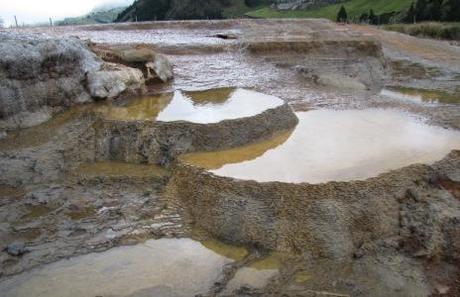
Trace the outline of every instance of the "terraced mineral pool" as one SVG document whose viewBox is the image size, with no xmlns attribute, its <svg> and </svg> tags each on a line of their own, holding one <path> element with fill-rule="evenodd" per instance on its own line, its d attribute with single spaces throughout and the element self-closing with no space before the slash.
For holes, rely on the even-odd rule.
<svg viewBox="0 0 460 297">
<path fill-rule="evenodd" d="M 300 122 L 290 136 L 280 135 L 261 143 L 224 151 L 186 154 L 180 158 L 185 162 L 206 168 L 217 175 L 264 182 L 270 181 L 319 183 L 331 181 L 345 181 L 366 179 L 391 170 L 417 163 L 431 163 L 441 159 L 453 149 L 460 149 L 460 132 L 429 125 L 412 115 L 394 110 L 370 109 L 366 110 L 346 110 L 342 111 L 320 110 L 296 113 Z"/>
<path fill-rule="evenodd" d="M 412 88 L 400 87 L 390 87 L 382 90 L 381 95 L 387 96 L 391 98 L 414 101 L 419 103 L 442 104 L 460 104 L 460 93 L 453 94 L 446 92 L 434 90 L 428 90 Z"/>
<path fill-rule="evenodd" d="M 134 296 L 188 297 L 207 293 L 214 283 L 221 276 L 223 266 L 233 261 L 218 254 L 199 243 L 190 239 L 162 239 L 148 241 L 143 244 L 115 248 L 102 253 L 94 253 L 56 262 L 4 280 L 0 281 L 0 295 L 6 297 L 44 296 L 49 297 Z"/>
<path fill-rule="evenodd" d="M 167 94 L 142 98 L 138 98 L 130 101 L 126 106 L 110 106 L 98 107 L 99 111 L 105 114 L 107 118 L 118 120 L 153 120 L 169 122 L 172 121 L 185 121 L 197 123 L 216 123 L 225 120 L 233 119 L 252 116 L 259 114 L 269 109 L 277 107 L 285 103 L 280 99 L 273 96 L 267 95 L 251 90 L 235 88 L 223 88 L 203 91 L 189 92 L 176 91 L 174 94 Z"/>
</svg>

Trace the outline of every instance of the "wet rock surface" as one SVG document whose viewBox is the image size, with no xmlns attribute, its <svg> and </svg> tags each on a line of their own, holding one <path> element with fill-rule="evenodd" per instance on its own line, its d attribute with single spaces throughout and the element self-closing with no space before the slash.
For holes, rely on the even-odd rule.
<svg viewBox="0 0 460 297">
<path fill-rule="evenodd" d="M 91 97 L 82 83 L 85 79 L 86 73 L 98 70 L 101 66 L 101 61 L 77 39 L 36 39 L 12 35 L 0 34 L 1 42 L 0 52 L 1 56 L 0 64 L 1 80 L 0 88 L 1 110 L 1 130 L 29 126 L 48 120 L 52 116 L 51 107 L 67 106 L 90 101 Z"/>
<path fill-rule="evenodd" d="M 458 130 L 460 126 L 460 106 L 453 100 L 411 100 L 379 91 L 385 86 L 444 91 L 455 97 L 459 85 L 460 55 L 458 48 L 438 41 L 422 40 L 359 26 L 339 26 L 325 20 L 228 20 L 220 21 L 161 22 L 56 28 L 52 31 L 30 28 L 7 33 L 15 36 L 23 33 L 50 38 L 76 36 L 113 49 L 124 48 L 130 62 L 142 60 L 139 69 L 145 79 L 149 68 L 159 75 L 151 60 L 153 53 L 162 52 L 173 66 L 175 79 L 166 84 L 151 83 L 146 90 L 148 94 L 170 93 L 178 90 L 191 91 L 225 87 L 249 88 L 278 97 L 289 103 L 253 117 L 208 126 L 180 122 L 158 123 L 143 120 L 113 121 L 84 104 L 81 110 L 69 110 L 34 128 L 2 133 L 0 144 L 0 224 L 0 287 L 5 288 L 14 276 L 35 267 L 46 270 L 46 264 L 66 258 L 138 243 L 154 238 L 191 237 L 232 261 L 219 267 L 202 296 L 457 296 L 459 268 L 459 153 L 454 152 L 434 164 L 408 166 L 367 180 L 318 184 L 260 183 L 216 176 L 196 167 L 186 166 L 174 160 L 179 154 L 192 150 L 226 150 L 273 136 L 274 131 L 285 133 L 277 142 L 289 137 L 289 131 L 297 122 L 291 110 L 388 108 L 419 115 L 427 123 Z M 117 294 L 125 296 L 178 295 L 165 288 L 139 288 Z M 142 43 L 149 43 L 148 50 L 130 51 Z M 256 144 L 253 149 L 256 154 L 267 149 Z M 237 39 L 215 37 L 223 32 Z M 123 107 L 123 94 L 114 105 Z M 19 256 L 8 253 L 8 246 L 11 252 L 28 251 Z M 169 164 L 168 169 L 148 166 Z M 29 112 L 42 113 L 42 109 L 31 108 Z M 215 242 L 215 238 L 236 246 Z"/>
</svg>

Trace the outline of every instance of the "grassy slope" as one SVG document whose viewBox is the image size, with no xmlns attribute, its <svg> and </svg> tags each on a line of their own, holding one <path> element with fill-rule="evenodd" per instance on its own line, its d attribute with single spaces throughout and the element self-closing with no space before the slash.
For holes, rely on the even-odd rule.
<svg viewBox="0 0 460 297">
<path fill-rule="evenodd" d="M 460 22 L 452 23 L 428 22 L 423 22 L 416 24 L 399 24 L 387 25 L 383 26 L 384 29 L 398 32 L 407 34 L 418 37 L 425 37 L 439 39 L 456 40 L 460 40 Z"/>
<path fill-rule="evenodd" d="M 325 6 L 317 8 L 305 10 L 298 10 L 280 11 L 269 8 L 271 7 L 266 7 L 247 13 L 247 16 L 265 18 L 327 18 L 333 20 L 335 20 L 341 5 L 344 5 L 348 13 L 349 17 L 359 17 L 363 12 L 367 12 L 372 8 L 376 14 L 380 14 L 393 11 L 399 11 L 407 9 L 414 0 L 351 0 L 344 3 Z"/>
<path fill-rule="evenodd" d="M 231 6 L 224 8 L 224 13 L 223 13 L 225 18 L 235 18 L 242 17 L 247 13 L 255 10 L 260 9 L 264 6 L 253 8 L 255 7 L 249 7 L 245 5 L 245 1 L 243 0 L 234 0 Z"/>
</svg>

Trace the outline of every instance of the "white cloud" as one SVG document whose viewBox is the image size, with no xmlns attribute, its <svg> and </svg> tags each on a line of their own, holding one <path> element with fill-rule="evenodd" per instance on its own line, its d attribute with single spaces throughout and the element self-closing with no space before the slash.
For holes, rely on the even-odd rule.
<svg viewBox="0 0 460 297">
<path fill-rule="evenodd" d="M 56 20 L 66 17 L 78 16 L 83 15 L 89 12 L 96 6 L 114 3 L 118 5 L 128 5 L 134 1 L 132 0 L 80 0 L 74 1 L 52 0 L 0 0 L 0 16 L 4 21 L 6 25 L 14 24 L 14 16 L 16 15 L 20 24 L 24 23 L 27 24 L 39 22 L 47 22 L 50 17 Z"/>
</svg>

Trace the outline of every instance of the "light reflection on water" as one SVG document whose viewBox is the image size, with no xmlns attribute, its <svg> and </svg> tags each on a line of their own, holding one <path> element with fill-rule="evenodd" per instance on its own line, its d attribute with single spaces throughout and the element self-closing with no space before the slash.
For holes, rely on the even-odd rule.
<svg viewBox="0 0 460 297">
<path fill-rule="evenodd" d="M 269 109 L 277 107 L 283 104 L 282 100 L 276 97 L 245 89 L 233 88 L 223 88 L 194 92 L 187 92 L 177 91 L 173 94 L 168 94 L 135 99 L 130 101 L 127 105 L 122 107 L 116 106 L 104 106 L 97 109 L 109 118 L 119 120 L 153 120 L 170 122 L 171 121 L 185 121 L 197 123 L 216 123 L 225 120 L 233 119 L 257 115 Z"/>
<path fill-rule="evenodd" d="M 460 104 L 460 94 L 452 94 L 447 92 L 435 90 L 428 90 L 412 88 L 400 87 L 391 87 L 382 90 L 381 95 L 393 98 L 405 100 L 409 100 L 414 101 L 419 103 L 442 104 Z"/>
<path fill-rule="evenodd" d="M 220 176 L 227 176 L 246 180 L 319 183 L 331 181 L 345 181 L 366 179 L 391 170 L 417 163 L 431 163 L 441 159 L 453 149 L 460 149 L 460 132 L 428 125 L 408 114 L 393 110 L 370 109 L 366 110 L 346 110 L 342 111 L 320 110 L 296 113 L 300 121 L 293 133 L 285 142 L 277 146 L 265 146 L 267 151 L 254 153 L 251 159 L 251 147 L 217 152 L 190 154 L 183 157 L 185 161 L 203 167 Z M 227 158 L 231 154 L 245 156 L 239 159 L 237 157 Z M 229 160 L 220 163 L 215 160 Z"/>
<path fill-rule="evenodd" d="M 199 243 L 190 239 L 161 239 L 159 240 L 150 240 L 143 244 L 115 248 L 102 253 L 94 253 L 56 262 L 5 280 L 0 283 L 0 291 L 4 297 L 24 297 L 29 296 L 42 297 L 73 297 L 104 296 L 140 296 L 188 297 L 206 293 L 222 273 L 223 266 L 233 261 L 218 254 Z"/>
</svg>

